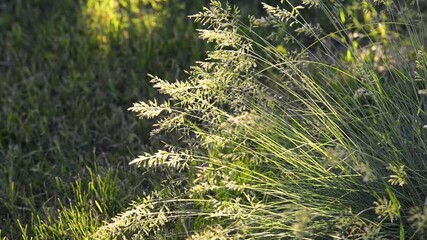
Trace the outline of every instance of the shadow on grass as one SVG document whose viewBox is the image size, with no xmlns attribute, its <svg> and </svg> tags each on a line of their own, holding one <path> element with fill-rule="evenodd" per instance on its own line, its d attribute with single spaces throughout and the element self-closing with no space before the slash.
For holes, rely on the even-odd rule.
<svg viewBox="0 0 427 240">
<path fill-rule="evenodd" d="M 56 238 L 66 238 L 83 237 L 93 231 L 103 222 L 124 208 L 135 196 L 143 194 L 149 185 L 142 172 L 127 166 L 134 154 L 154 148 L 149 140 L 150 122 L 140 121 L 126 109 L 134 102 L 157 96 L 147 81 L 146 73 L 155 73 L 166 79 L 182 78 L 183 72 L 194 60 L 202 58 L 203 48 L 194 31 L 194 27 L 186 15 L 198 11 L 202 3 L 167 1 L 128 0 L 88 1 L 15 0 L 0 2 L 0 217 L 1 234 L 14 239 L 22 234 L 17 219 L 30 236 Z M 83 232 L 78 233 L 65 229 L 74 229 L 83 227 Z"/>
</svg>

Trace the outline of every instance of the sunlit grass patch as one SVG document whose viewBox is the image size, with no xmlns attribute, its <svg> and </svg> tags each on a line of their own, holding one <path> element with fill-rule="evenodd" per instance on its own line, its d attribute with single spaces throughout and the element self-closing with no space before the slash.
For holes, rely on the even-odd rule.
<svg viewBox="0 0 427 240">
<path fill-rule="evenodd" d="M 111 0 L 104 1 L 96 0 L 90 0 L 85 3 L 83 11 L 89 31 L 94 35 L 100 44 L 106 44 L 109 42 L 109 38 L 128 39 L 130 34 L 135 35 L 149 36 L 153 28 L 161 26 L 161 22 L 162 18 L 166 17 L 167 10 L 164 6 L 167 0 L 129 0 L 125 1 Z"/>
</svg>

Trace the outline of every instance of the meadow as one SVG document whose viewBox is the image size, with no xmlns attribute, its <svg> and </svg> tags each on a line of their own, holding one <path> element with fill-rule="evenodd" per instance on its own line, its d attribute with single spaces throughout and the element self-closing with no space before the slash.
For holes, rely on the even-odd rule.
<svg viewBox="0 0 427 240">
<path fill-rule="evenodd" d="M 0 2 L 0 239 L 424 239 L 427 235 L 426 95 L 427 91 L 426 14 L 427 4 L 421 1 L 364 0 L 360 1 L 234 1 L 232 5 L 218 0 L 206 1 L 131 0 L 79 1 L 17 0 Z"/>
<path fill-rule="evenodd" d="M 148 177 L 149 173 L 130 167 L 128 163 L 140 152 L 150 151 L 161 139 L 149 139 L 151 121 L 139 121 L 127 109 L 133 102 L 158 96 L 147 81 L 147 73 L 154 72 L 169 79 L 181 78 L 195 60 L 203 58 L 204 44 L 197 38 L 192 21 L 186 17 L 201 8 L 202 3 L 154 1 L 79 1 L 12 0 L 0 2 L 0 222 L 0 236 L 18 239 L 24 232 L 39 239 L 81 239 L 88 236 L 107 220 L 128 206 L 132 200 L 150 190 L 154 178 Z"/>
</svg>

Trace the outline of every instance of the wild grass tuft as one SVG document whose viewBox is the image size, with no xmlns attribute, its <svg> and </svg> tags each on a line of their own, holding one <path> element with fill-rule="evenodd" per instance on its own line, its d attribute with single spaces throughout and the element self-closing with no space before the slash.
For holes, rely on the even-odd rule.
<svg viewBox="0 0 427 240">
<path fill-rule="evenodd" d="M 169 95 L 169 99 L 164 102 L 137 103 L 129 109 L 142 118 L 159 117 L 156 133 L 175 131 L 183 136 L 181 145 L 167 147 L 171 150 L 137 157 L 132 163 L 140 166 L 165 169 L 168 173 L 165 186 L 132 207 L 103 228 L 98 234 L 194 239 L 289 238 L 303 239 L 324 238 L 344 239 L 353 238 L 380 239 L 403 238 L 422 239 L 425 235 L 425 207 L 427 196 L 426 131 L 425 78 L 427 74 L 427 57 L 425 46 L 424 13 L 419 4 L 411 5 L 401 1 L 363 1 L 362 8 L 356 4 L 344 5 L 320 1 L 304 1 L 300 6 L 289 0 L 277 6 L 264 5 L 267 14 L 262 18 L 249 17 L 249 21 L 241 21 L 238 8 L 213 0 L 210 6 L 192 17 L 206 27 L 198 32 L 202 39 L 215 44 L 215 50 L 208 52 L 208 58 L 191 68 L 187 81 L 169 83 L 154 76 L 152 81 L 160 93 Z M 323 14 L 328 22 L 311 23 L 305 16 L 314 12 Z M 311 44 L 301 39 L 301 33 L 310 38 Z"/>
</svg>

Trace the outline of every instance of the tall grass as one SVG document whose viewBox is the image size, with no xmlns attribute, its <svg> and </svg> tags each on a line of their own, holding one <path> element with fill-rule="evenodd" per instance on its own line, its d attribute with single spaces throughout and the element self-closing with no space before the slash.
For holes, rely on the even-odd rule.
<svg viewBox="0 0 427 240">
<path fill-rule="evenodd" d="M 248 22 L 241 22 L 238 9 L 213 0 L 208 8 L 193 17 L 207 27 L 199 31 L 201 39 L 215 44 L 215 50 L 208 52 L 208 58 L 191 69 L 187 81 L 170 83 L 154 76 L 152 81 L 160 93 L 169 95 L 170 99 L 160 103 L 153 101 L 136 103 L 129 109 L 142 118 L 158 118 L 156 134 L 171 131 L 182 134 L 182 143 L 178 145 L 167 145 L 166 149 L 153 154 L 146 153 L 130 163 L 135 165 L 164 170 L 167 175 L 164 187 L 139 200 L 127 211 L 119 215 L 95 233 L 98 238 L 141 236 L 160 238 L 219 239 L 261 238 L 334 239 L 362 238 L 371 239 L 423 239 L 427 233 L 426 100 L 427 55 L 424 49 L 426 34 L 422 12 L 419 5 L 409 5 L 401 1 L 363 1 L 363 8 L 346 8 L 338 3 L 332 4 L 321 1 L 303 1 L 303 5 L 294 5 L 286 0 L 278 7 L 265 4 L 266 17 L 259 19 L 250 17 Z M 308 8 L 323 13 L 335 30 L 325 32 L 320 25 L 313 25 L 303 17 Z M 305 34 L 313 40 L 312 44 L 304 44 L 295 33 Z M 291 48 L 284 49 L 279 38 L 283 32 Z M 261 26 L 274 33 L 267 37 L 264 30 L 257 30 Z"/>
</svg>

